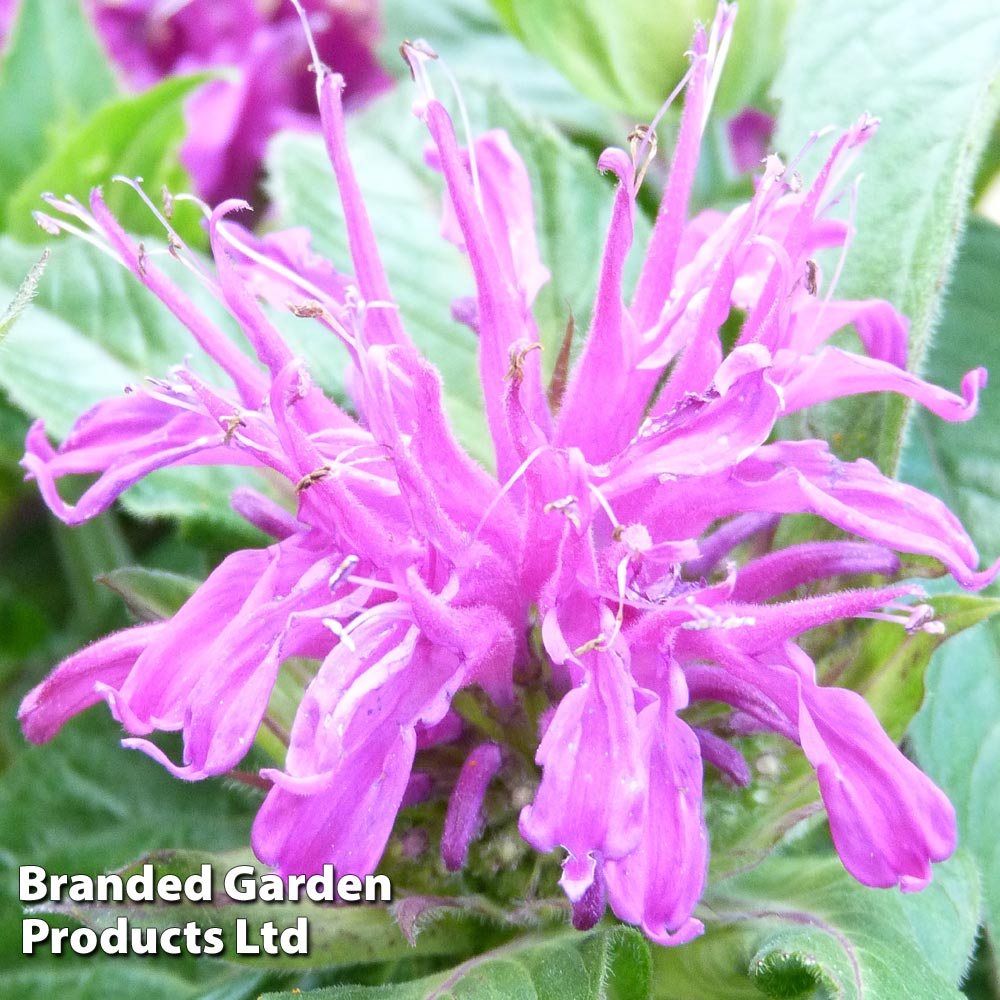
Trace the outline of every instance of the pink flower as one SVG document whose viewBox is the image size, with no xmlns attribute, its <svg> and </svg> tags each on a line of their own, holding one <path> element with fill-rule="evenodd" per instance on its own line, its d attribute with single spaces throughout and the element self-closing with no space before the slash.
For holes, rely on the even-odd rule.
<svg viewBox="0 0 1000 1000">
<path fill-rule="evenodd" d="M 219 294 L 246 333 L 255 361 L 214 328 L 123 232 L 95 191 L 90 208 L 49 197 L 52 208 L 86 226 L 171 308 L 232 382 L 214 387 L 185 367 L 89 411 L 58 450 L 34 426 L 23 463 L 52 508 L 68 524 L 91 518 L 152 469 L 176 463 L 236 463 L 269 469 L 287 484 L 287 508 L 246 489 L 233 498 L 235 509 L 277 539 L 271 547 L 230 555 L 170 621 L 110 636 L 64 662 L 21 706 L 28 738 L 47 740 L 70 715 L 103 697 L 138 747 L 185 779 L 226 772 L 240 761 L 261 724 L 278 671 L 293 656 L 317 664 L 295 717 L 284 765 L 261 772 L 271 785 L 252 832 L 257 856 L 285 873 L 315 871 L 330 861 L 342 872 L 368 873 L 378 864 L 400 807 L 436 791 L 418 756 L 448 741 L 471 752 L 449 805 L 444 851 L 450 865 L 462 863 L 490 781 L 533 772 L 515 740 L 501 752 L 452 710 L 456 692 L 474 686 L 489 696 L 496 726 L 524 732 L 543 693 L 534 799 L 520 813 L 520 833 L 539 852 L 564 851 L 562 880 L 578 927 L 592 926 L 606 906 L 660 943 L 681 943 L 702 931 L 694 910 L 704 886 L 709 845 L 701 798 L 703 760 L 744 784 L 751 772 L 733 745 L 684 721 L 683 709 L 702 698 L 732 706 L 731 732 L 769 729 L 799 743 L 816 772 L 837 848 L 848 870 L 866 884 L 918 889 L 954 847 L 954 814 L 945 796 L 898 751 L 857 693 L 820 687 L 798 635 L 834 621 L 874 615 L 933 630 L 909 583 L 827 592 L 835 577 L 898 574 L 897 549 L 936 558 L 967 588 L 985 586 L 1000 568 L 983 569 L 967 533 L 940 501 L 886 477 L 867 461 L 841 462 L 822 441 L 776 441 L 779 418 L 816 402 L 876 389 L 904 393 L 950 421 L 971 418 L 985 371 L 968 374 L 959 397 L 905 372 L 906 322 L 885 302 L 820 299 L 814 250 L 844 243 L 848 227 L 825 216 L 844 164 L 876 129 L 866 116 L 839 138 L 813 184 L 804 190 L 769 156 L 752 201 L 728 213 L 685 218 L 698 147 L 734 10 L 723 4 L 710 31 L 695 35 L 685 111 L 671 170 L 635 296 L 626 304 L 621 283 L 648 146 L 605 151 L 599 164 L 619 179 L 589 337 L 565 387 L 543 385 L 531 302 L 547 274 L 539 259 L 527 172 L 505 135 L 490 132 L 464 151 L 443 106 L 425 94 L 418 105 L 446 184 L 445 235 L 466 251 L 475 274 L 477 298 L 460 309 L 480 333 L 479 369 L 497 474 L 469 459 L 446 424 L 437 372 L 412 346 L 392 298 L 344 144 L 340 76 L 320 70 L 319 94 L 324 133 L 340 189 L 355 274 L 340 275 L 308 253 L 299 233 L 256 241 L 225 220 L 239 204 L 225 201 L 209 217 Z M 354 417 L 323 396 L 258 306 L 256 294 L 284 303 L 342 341 L 350 353 Z M 855 538 L 764 551 L 779 519 L 795 512 L 816 514 Z M 79 471 L 99 474 L 75 506 L 59 498 L 57 479 Z M 184 761 L 174 764 L 147 737 L 154 729 L 184 732 Z M 719 332 L 734 305 L 748 314 L 735 346 L 726 351 Z M 857 327 L 864 355 L 825 344 L 847 322 Z M 409 49 L 416 77 L 424 74 L 421 52 Z"/>
<path fill-rule="evenodd" d="M 222 75 L 199 88 L 186 104 L 187 136 L 181 148 L 181 160 L 192 175 L 197 192 L 209 202 L 252 195 L 268 139 L 279 129 L 291 127 L 312 130 L 318 128 L 311 78 L 307 70 L 309 52 L 292 4 L 259 0 L 190 0 L 181 4 L 168 0 L 91 0 L 94 22 L 108 50 L 131 88 L 147 88 L 167 75 L 223 70 Z M 345 3 L 340 0 L 308 0 L 307 7 L 320 55 L 347 79 L 347 102 L 356 107 L 389 87 L 391 80 L 372 52 L 380 31 L 376 0 Z"/>
</svg>

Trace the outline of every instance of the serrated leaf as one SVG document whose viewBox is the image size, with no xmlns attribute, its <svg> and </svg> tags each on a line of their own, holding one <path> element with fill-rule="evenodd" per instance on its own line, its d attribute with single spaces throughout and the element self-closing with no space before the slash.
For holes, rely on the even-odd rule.
<svg viewBox="0 0 1000 1000">
<path fill-rule="evenodd" d="M 114 569 L 97 577 L 95 581 L 106 586 L 120 596 L 128 608 L 139 620 L 149 622 L 167 619 L 173 615 L 198 587 L 201 581 L 174 573 L 135 566 L 127 566 Z"/>
<path fill-rule="evenodd" d="M 0 133 L 6 138 L 0 147 L 0 228 L 7 222 L 6 200 L 28 174 L 46 159 L 55 137 L 63 130 L 74 127 L 117 91 L 111 69 L 79 0 L 29 0 L 21 5 L 0 73 Z"/>
<path fill-rule="evenodd" d="M 187 175 L 177 160 L 177 149 L 185 133 L 183 102 L 193 89 L 207 78 L 205 74 L 190 76 L 171 76 L 144 92 L 106 103 L 78 127 L 61 133 L 52 152 L 26 176 L 9 196 L 7 208 L 8 233 L 19 240 L 39 242 L 48 239 L 35 223 L 31 212 L 45 207 L 40 200 L 41 193 L 70 194 L 85 202 L 92 187 L 107 185 L 107 203 L 128 231 L 161 234 L 159 221 L 125 184 L 109 185 L 113 175 L 144 178 L 146 189 L 157 199 L 163 186 L 174 193 L 190 187 Z M 204 240 L 199 213 L 190 205 L 183 220 L 174 220 L 185 237 Z"/>
<path fill-rule="evenodd" d="M 707 934 L 682 948 L 654 949 L 655 997 L 659 1000 L 770 997 L 803 998 L 836 997 L 845 1000 L 939 1000 L 962 997 L 954 984 L 961 978 L 974 941 L 978 912 L 975 866 L 964 854 L 935 867 L 935 881 L 922 893 L 906 896 L 895 891 L 869 889 L 853 881 L 833 854 L 811 854 L 774 856 L 753 870 L 713 884 L 704 898 Z"/>
<path fill-rule="evenodd" d="M 910 318 L 911 366 L 919 368 L 929 344 L 966 210 L 969 186 L 997 111 L 1000 91 L 993 78 L 1000 63 L 1000 6 L 978 3 L 939 4 L 934 0 L 920 0 L 902 8 L 874 0 L 856 0 L 840 4 L 800 4 L 787 33 L 787 58 L 773 88 L 782 103 L 777 136 L 778 148 L 793 156 L 813 132 L 829 125 L 844 129 L 867 110 L 882 120 L 878 134 L 866 145 L 854 169 L 865 174 L 858 199 L 857 230 L 837 292 L 839 297 L 885 297 Z M 829 439 L 839 432 L 838 454 L 848 458 L 866 454 L 887 470 L 898 462 L 906 406 L 898 396 L 862 397 L 811 415 L 802 432 Z M 820 151 L 814 150 L 799 168 L 806 177 L 814 170 Z"/>
<path fill-rule="evenodd" d="M 475 957 L 457 967 L 418 980 L 377 987 L 338 986 L 309 993 L 311 1000 L 421 1000 L 432 997 L 438 1000 L 648 1000 L 651 970 L 649 943 L 633 928 L 620 927 L 583 934 L 573 931 L 522 937 Z M 268 994 L 261 1000 L 277 1000 L 290 997 L 291 993 Z"/>
</svg>

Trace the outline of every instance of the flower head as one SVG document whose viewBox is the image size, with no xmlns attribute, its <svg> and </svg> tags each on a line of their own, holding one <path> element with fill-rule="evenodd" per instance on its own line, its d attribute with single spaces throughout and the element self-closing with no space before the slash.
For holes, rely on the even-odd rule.
<svg viewBox="0 0 1000 1000">
<path fill-rule="evenodd" d="M 186 104 L 187 134 L 179 154 L 201 196 L 212 203 L 228 197 L 251 196 L 268 139 L 281 128 L 315 129 L 318 124 L 307 65 L 308 49 L 292 5 L 254 0 L 188 0 L 180 5 L 172 0 L 92 0 L 93 18 L 101 38 L 131 87 L 148 87 L 170 73 L 192 73 L 227 68 L 225 74 L 201 86 Z M 392 80 L 378 63 L 373 52 L 380 28 L 376 0 L 362 0 L 348 4 L 326 0 L 306 0 L 319 54 L 348 80 L 347 100 L 355 107 L 387 88 Z"/>
<path fill-rule="evenodd" d="M 565 386 L 544 386 L 531 300 L 548 275 L 538 256 L 528 174 L 506 136 L 493 131 L 461 149 L 446 109 L 426 92 L 416 106 L 434 143 L 430 161 L 446 180 L 445 234 L 468 254 L 477 294 L 460 312 L 479 331 L 479 372 L 496 460 L 495 475 L 468 458 L 446 423 L 438 374 L 413 346 L 393 303 L 344 142 L 340 77 L 320 67 L 318 89 L 323 129 L 342 199 L 355 274 L 346 277 L 309 255 L 295 233 L 256 240 L 226 220 L 238 204 L 225 201 L 207 217 L 217 272 L 211 284 L 240 324 L 256 360 L 216 330 L 123 232 L 95 191 L 90 206 L 49 198 L 51 208 L 83 225 L 163 300 L 230 379 L 216 387 L 186 367 L 90 410 L 58 450 L 33 426 L 24 463 L 51 508 L 68 524 L 92 518 L 149 471 L 176 463 L 233 463 L 271 469 L 286 485 L 287 507 L 243 489 L 233 507 L 276 539 L 270 547 L 231 554 L 169 621 L 127 629 L 69 658 L 23 702 L 21 720 L 29 739 L 49 739 L 66 718 L 103 697 L 137 747 L 186 780 L 230 771 L 253 742 L 282 664 L 314 664 L 290 732 L 284 765 L 261 772 L 271 785 L 252 832 L 257 856 L 284 873 L 315 871 L 330 861 L 342 872 L 369 873 L 378 863 L 402 805 L 450 790 L 417 757 L 445 744 L 468 749 L 447 814 L 444 850 L 449 867 L 462 864 L 489 784 L 511 772 L 538 784 L 518 820 L 522 838 L 540 852 L 563 850 L 562 885 L 580 928 L 594 924 L 606 906 L 662 944 L 686 941 L 702 930 L 693 912 L 704 886 L 709 846 L 701 799 L 705 760 L 742 785 L 751 772 L 734 745 L 686 720 L 685 708 L 701 699 L 731 706 L 730 733 L 771 730 L 799 744 L 816 771 L 836 846 L 848 870 L 867 885 L 920 889 L 954 846 L 954 814 L 945 796 L 898 751 L 858 693 L 822 687 L 798 637 L 817 626 L 858 616 L 893 615 L 912 629 L 934 627 L 910 602 L 920 591 L 909 583 L 831 591 L 829 580 L 898 574 L 897 549 L 935 558 L 970 589 L 992 580 L 960 524 L 941 502 L 884 476 L 869 461 L 839 461 L 824 441 L 775 439 L 779 418 L 831 398 L 881 389 L 906 394 L 950 421 L 972 417 L 985 371 L 970 372 L 958 397 L 905 371 L 906 322 L 884 301 L 838 301 L 821 285 L 812 254 L 845 243 L 850 227 L 826 216 L 846 164 L 877 128 L 867 115 L 839 137 L 815 180 L 806 189 L 771 155 L 750 202 L 730 212 L 685 217 L 699 145 L 734 12 L 723 4 L 710 31 L 695 34 L 686 103 L 669 177 L 634 297 L 626 303 L 621 282 L 651 136 L 640 130 L 631 150 L 607 149 L 598 164 L 618 179 L 590 333 Z M 274 297 L 341 340 L 350 354 L 353 414 L 325 398 L 262 311 L 256 296 Z M 505 725 L 539 730 L 526 755 L 517 740 L 501 751 L 456 709 L 458 692 L 475 688 Z M 812 513 L 855 537 L 766 548 L 782 515 Z M 74 471 L 99 473 L 75 506 L 61 500 L 56 480 Z M 185 759 L 174 763 L 147 737 L 155 730 L 181 730 Z M 845 323 L 856 326 L 864 354 L 826 343 Z M 747 313 L 734 346 L 719 333 L 734 307 Z M 425 49 L 408 50 L 420 79 Z"/>
</svg>

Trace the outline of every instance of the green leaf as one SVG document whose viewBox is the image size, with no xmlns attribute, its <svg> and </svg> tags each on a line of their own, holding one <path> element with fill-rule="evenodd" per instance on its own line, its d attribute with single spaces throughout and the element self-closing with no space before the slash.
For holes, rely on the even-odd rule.
<svg viewBox="0 0 1000 1000">
<path fill-rule="evenodd" d="M 962 975 L 975 938 L 978 910 L 975 865 L 963 854 L 935 868 L 934 882 L 921 893 L 907 896 L 892 890 L 872 890 L 854 882 L 831 852 L 823 855 L 810 854 L 775 856 L 754 869 L 713 884 L 702 900 L 708 927 L 704 936 L 681 948 L 654 950 L 654 997 L 658 1000 L 697 1000 L 701 998 L 803 998 L 836 997 L 842 1000 L 940 1000 L 962 996 L 954 986 Z"/>
<path fill-rule="evenodd" d="M 611 4 L 598 0 L 569 5 L 553 0 L 494 0 L 494 6 L 508 27 L 523 39 L 528 48 L 546 58 L 583 92 L 611 108 L 646 121 L 651 119 L 689 68 L 685 53 L 689 50 L 696 22 L 710 23 L 717 4 L 711 0 L 674 0 L 666 4 L 650 4 L 640 0 Z M 754 101 L 776 70 L 781 55 L 780 40 L 790 4 L 781 0 L 760 0 L 741 8 L 718 102 L 722 109 L 731 113 Z"/>
<path fill-rule="evenodd" d="M 380 6 L 384 26 L 379 54 L 383 65 L 395 72 L 404 86 L 411 86 L 409 69 L 397 52 L 399 41 L 404 38 L 427 39 L 452 70 L 462 90 L 499 86 L 520 105 L 531 112 L 579 133 L 611 134 L 621 129 L 620 123 L 602 107 L 583 95 L 546 61 L 530 52 L 504 28 L 486 0 L 438 0 L 434 3 L 415 4 L 408 0 L 384 0 Z M 441 93 L 450 93 L 450 87 L 442 80 Z"/>
<path fill-rule="evenodd" d="M 838 297 L 885 297 L 910 318 L 911 367 L 919 368 L 929 344 L 964 218 L 970 183 L 997 111 L 1000 89 L 992 81 L 1000 60 L 1000 6 L 919 0 L 902 8 L 874 0 L 853 0 L 843 4 L 800 4 L 787 32 L 787 58 L 773 89 L 783 103 L 777 135 L 777 146 L 792 156 L 815 130 L 831 125 L 844 129 L 867 110 L 883 121 L 877 135 L 866 145 L 854 169 L 865 173 L 858 197 L 857 230 L 837 292 Z M 900 397 L 862 397 L 813 414 L 803 432 L 828 439 L 839 431 L 838 453 L 848 457 L 866 454 L 887 470 L 897 463 L 906 406 Z M 828 143 L 822 143 L 796 168 L 809 178 Z"/>
<path fill-rule="evenodd" d="M 995 941 L 1000 935 L 1000 853 L 996 833 L 1000 815 L 996 792 L 996 777 L 1000 770 L 1000 627 L 990 622 L 943 646 L 928 671 L 928 700 L 909 731 L 920 763 L 948 794 L 956 809 L 960 839 L 975 858 L 981 872 L 985 923 Z"/>
<path fill-rule="evenodd" d="M 111 570 L 97 577 L 96 581 L 108 587 L 122 598 L 131 612 L 142 621 L 150 622 L 167 619 L 172 616 L 195 591 L 200 584 L 200 580 L 165 571 L 153 570 L 138 566 L 128 566 Z"/>
<path fill-rule="evenodd" d="M 71 129 L 115 94 L 116 88 L 109 63 L 82 8 L 81 0 L 47 0 L 43 2 L 21 2 L 19 13 L 0 73 L 0 132 L 5 138 L 0 148 L 0 228 L 8 222 L 7 199 L 25 177 L 46 160 L 61 132 Z"/>
<path fill-rule="evenodd" d="M 440 236 L 442 181 L 422 160 L 427 137 L 424 127 L 411 113 L 412 92 L 404 88 L 348 121 L 349 147 L 392 289 L 408 332 L 443 375 L 447 412 L 463 443 L 484 465 L 492 462 L 492 450 L 485 428 L 481 392 L 476 372 L 476 335 L 450 318 L 450 304 L 456 297 L 473 294 L 475 286 L 467 259 Z M 557 277 L 539 296 L 536 309 L 546 368 L 551 373 L 571 311 L 579 331 L 586 329 L 603 249 L 603 228 L 613 200 L 612 188 L 600 176 L 590 156 L 492 91 L 482 94 L 468 87 L 465 94 L 475 135 L 492 126 L 505 126 L 531 177 L 541 256 Z M 349 274 L 352 270 L 342 218 L 331 169 L 319 138 L 284 132 L 272 142 L 267 159 L 270 191 L 281 225 L 307 225 L 312 230 L 315 248 Z M 637 241 L 644 240 L 649 229 L 644 220 L 638 223 Z"/>
<path fill-rule="evenodd" d="M 17 897 L 17 866 L 41 865 L 50 873 L 96 874 L 118 867 L 149 850 L 169 844 L 181 848 L 225 848 L 246 843 L 257 799 L 217 778 L 195 784 L 180 782 L 143 754 L 122 750 L 118 744 L 121 731 L 102 707 L 70 722 L 50 744 L 25 748 L 22 737 L 12 734 L 15 702 L 4 701 L 1 731 L 17 748 L 0 781 L 0 895 L 0 978 L 5 996 L 55 996 L 84 1000 L 122 999 L 140 996 L 158 1000 L 207 998 L 213 988 L 232 1000 L 255 996 L 268 984 L 239 970 L 175 957 L 165 963 L 137 957 L 90 957 L 76 961 L 64 955 L 21 957 L 21 924 L 23 911 Z"/>
<path fill-rule="evenodd" d="M 420 1000 L 433 997 L 443 1000 L 645 1000 L 649 997 L 651 968 L 649 943 L 634 929 L 620 926 L 587 934 L 564 930 L 554 934 L 525 936 L 481 954 L 454 968 L 414 981 L 376 987 L 338 986 L 309 993 L 311 1000 Z M 261 1000 L 277 1000 L 293 994 L 269 994 Z"/>
<path fill-rule="evenodd" d="M 1000 285 L 997 281 L 997 262 L 1000 258 L 1000 227 L 974 216 L 966 230 L 941 324 L 940 332 L 928 355 L 927 366 L 934 379 L 948 385 L 957 385 L 968 370 L 985 365 L 993 378 L 981 397 L 979 413 L 971 424 L 948 424 L 921 410 L 915 411 L 901 470 L 906 480 L 943 498 L 971 532 L 985 558 L 990 561 L 1000 556 L 1000 475 L 1000 395 L 993 381 L 1000 372 L 1000 338 L 997 334 L 997 317 L 1000 313 Z"/>
<path fill-rule="evenodd" d="M 1000 851 L 997 847 L 996 831 L 1000 816 L 994 782 L 1000 766 L 1000 628 L 995 620 L 946 644 L 935 657 L 927 676 L 928 699 L 910 732 L 920 762 L 951 797 L 956 809 L 961 837 L 974 856 L 982 872 L 985 919 L 994 941 L 1000 939 Z M 1000 522 L 997 517 L 1000 501 L 1000 398 L 995 391 L 984 392 L 979 413 L 972 425 L 949 425 L 917 413 L 903 459 L 903 477 L 943 497 L 967 526 L 988 561 L 1000 556 Z M 974 217 L 965 235 L 939 336 L 931 349 L 928 362 L 931 371 L 951 383 L 975 365 L 984 364 L 994 373 L 1000 370 L 1000 341 L 995 335 L 996 317 L 1000 311 L 1000 290 L 995 279 L 1000 245 L 1000 227 Z"/>
<path fill-rule="evenodd" d="M 89 245 L 70 239 L 54 245 L 45 279 L 38 284 L 36 297 L 6 338 L 0 360 L 0 385 L 11 401 L 30 416 L 44 419 L 47 431 L 58 440 L 66 436 L 76 419 L 100 400 L 121 395 L 124 385 L 142 382 L 147 376 L 161 377 L 187 357 L 193 369 L 225 386 L 225 377 L 206 356 L 195 350 L 192 336 L 130 272 Z M 188 519 L 218 538 L 220 533 L 233 542 L 259 543 L 264 537 L 230 510 L 228 498 L 235 485 L 250 483 L 265 490 L 264 480 L 248 469 L 162 469 L 125 494 L 124 505 L 140 517 L 173 516 Z M 37 250 L 0 237 L 0 299 L 11 298 L 37 257 Z M 233 320 L 184 268 L 177 264 L 170 275 L 221 328 L 239 337 Z"/>
<path fill-rule="evenodd" d="M 39 196 L 44 192 L 73 195 L 85 202 L 92 187 L 109 184 L 114 175 L 144 178 L 146 189 L 157 199 L 163 186 L 173 192 L 189 189 L 191 183 L 177 159 L 177 149 L 185 133 L 182 102 L 206 78 L 205 74 L 184 77 L 170 76 L 151 89 L 103 105 L 80 126 L 61 134 L 52 153 L 30 172 L 10 195 L 7 207 L 8 232 L 22 241 L 42 241 L 48 238 L 33 220 L 32 211 L 46 209 Z M 128 186 L 114 183 L 106 191 L 108 206 L 129 232 L 162 234 L 161 224 Z M 177 206 L 186 210 L 174 223 L 186 237 L 204 241 L 199 212 L 192 206 Z"/>
<path fill-rule="evenodd" d="M 1000 600 L 964 594 L 933 596 L 927 602 L 934 610 L 934 620 L 945 626 L 946 632 L 940 635 L 920 631 L 910 634 L 897 624 L 877 622 L 848 647 L 837 649 L 829 662 L 823 665 L 823 679 L 857 691 L 863 695 L 875 711 L 887 732 L 896 741 L 902 739 L 907 727 L 924 700 L 924 678 L 932 656 L 942 643 L 1000 611 Z"/>
</svg>

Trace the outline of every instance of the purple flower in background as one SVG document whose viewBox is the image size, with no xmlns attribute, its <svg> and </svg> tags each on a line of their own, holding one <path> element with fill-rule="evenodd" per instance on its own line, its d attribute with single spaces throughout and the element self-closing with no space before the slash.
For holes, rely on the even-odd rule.
<svg viewBox="0 0 1000 1000">
<path fill-rule="evenodd" d="M 187 136 L 179 152 L 200 196 L 212 203 L 231 197 L 251 196 L 269 137 L 282 128 L 318 129 L 308 48 L 294 7 L 289 3 L 258 0 L 91 0 L 94 22 L 106 46 L 130 87 L 142 89 L 169 75 L 221 70 L 222 76 L 201 86 L 186 104 Z M 388 88 L 392 79 L 379 65 L 373 52 L 380 30 L 376 0 L 306 0 L 307 9 L 320 57 L 346 79 L 345 105 L 355 107 Z"/>
<path fill-rule="evenodd" d="M 599 164 L 619 179 L 588 339 L 570 374 L 544 385 L 531 304 L 547 273 L 538 256 L 528 173 L 504 133 L 490 132 L 463 150 L 445 108 L 425 89 L 416 108 L 432 138 L 431 164 L 446 180 L 445 234 L 469 255 L 477 296 L 460 311 L 480 336 L 479 371 L 497 467 L 489 473 L 465 454 L 446 423 L 439 375 L 412 345 L 391 296 L 344 142 L 340 77 L 324 68 L 318 74 L 323 129 L 343 205 L 355 274 L 342 275 L 310 253 L 299 232 L 256 239 L 226 220 L 239 203 L 226 201 L 209 214 L 216 290 L 244 331 L 253 359 L 208 321 L 117 223 L 96 191 L 89 207 L 50 197 L 43 227 L 84 226 L 159 296 L 230 379 L 214 386 L 185 366 L 92 408 L 57 450 L 35 424 L 23 463 L 53 511 L 69 525 L 94 517 L 149 471 L 175 464 L 237 464 L 263 468 L 285 485 L 284 505 L 246 488 L 233 495 L 234 509 L 276 539 L 270 547 L 231 554 L 169 621 L 128 628 L 72 656 L 25 699 L 19 716 L 29 740 L 49 740 L 68 717 L 103 698 L 139 748 L 185 780 L 230 772 L 253 743 L 282 664 L 313 663 L 281 766 L 261 772 L 271 786 L 252 831 L 255 853 L 283 873 L 374 870 L 402 806 L 449 790 L 420 764 L 437 747 L 465 748 L 466 764 L 452 784 L 443 848 L 448 867 L 462 865 L 492 782 L 528 775 L 538 787 L 518 818 L 522 838 L 541 853 L 562 849 L 564 888 L 579 928 L 593 926 L 607 906 L 661 944 L 686 942 L 703 928 L 693 912 L 704 887 L 709 847 L 701 794 L 706 760 L 739 785 L 750 782 L 750 768 L 730 741 L 686 721 L 685 708 L 700 700 L 730 705 L 729 734 L 773 731 L 798 744 L 815 769 L 837 849 L 847 869 L 866 885 L 920 889 L 955 845 L 954 812 L 944 795 L 895 747 L 858 693 L 818 686 L 814 664 L 796 639 L 812 628 L 856 617 L 887 617 L 910 629 L 941 630 L 911 584 L 831 590 L 842 577 L 899 576 L 898 550 L 936 558 L 967 589 L 992 581 L 965 531 L 941 501 L 885 476 L 868 461 L 840 461 L 822 440 L 782 441 L 774 433 L 779 418 L 828 399 L 878 390 L 905 394 L 946 420 L 971 418 L 985 371 L 967 374 L 959 397 L 906 372 L 906 322 L 887 302 L 834 300 L 812 257 L 819 249 L 843 245 L 850 227 L 827 216 L 847 164 L 877 128 L 867 115 L 839 137 L 810 187 L 770 156 L 750 202 L 729 212 L 685 217 L 702 134 L 735 11 L 722 4 L 710 32 L 697 31 L 674 158 L 635 294 L 626 303 L 621 282 L 651 137 L 638 129 L 631 151 L 607 149 Z M 324 397 L 260 308 L 259 295 L 311 319 L 348 348 L 352 413 Z M 487 696 L 498 728 L 538 724 L 537 747 L 489 743 L 452 705 L 458 691 L 475 687 Z M 783 514 L 818 515 L 851 537 L 768 550 Z M 57 479 L 73 472 L 99 475 L 74 506 L 58 495 Z M 157 729 L 183 732 L 184 761 L 171 761 L 149 737 Z M 829 346 L 829 336 L 852 323 L 864 353 Z M 746 312 L 736 344 L 725 345 L 720 332 L 734 308 Z M 407 48 L 415 77 L 425 83 L 424 49 Z"/>
</svg>

